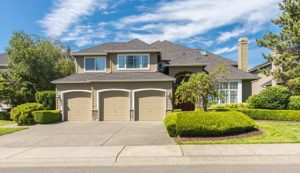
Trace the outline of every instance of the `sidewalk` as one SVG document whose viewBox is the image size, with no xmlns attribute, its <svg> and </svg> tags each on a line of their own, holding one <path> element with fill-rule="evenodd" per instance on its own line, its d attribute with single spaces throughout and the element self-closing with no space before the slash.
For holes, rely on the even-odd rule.
<svg viewBox="0 0 300 173">
<path fill-rule="evenodd" d="M 300 144 L 247 144 L 243 145 L 180 145 L 150 146 L 104 146 L 70 147 L 44 147 L 22 148 L 0 148 L 0 167 L 33 166 L 87 166 L 138 165 L 180 165 L 203 164 L 267 164 L 276 163 L 280 164 L 289 163 L 300 163 Z"/>
</svg>

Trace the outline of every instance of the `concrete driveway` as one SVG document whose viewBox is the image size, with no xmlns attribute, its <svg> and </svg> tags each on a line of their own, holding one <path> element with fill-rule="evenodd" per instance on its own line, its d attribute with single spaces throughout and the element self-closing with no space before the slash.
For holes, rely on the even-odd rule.
<svg viewBox="0 0 300 173">
<path fill-rule="evenodd" d="M 151 145 L 168 145 L 173 144 L 173 140 L 168 135 L 162 122 L 153 122 L 64 122 L 56 124 L 44 125 L 39 125 L 33 126 L 26 130 L 6 135 L 0 136 L 0 147 L 60 147 L 83 146 L 128 146 Z"/>
</svg>

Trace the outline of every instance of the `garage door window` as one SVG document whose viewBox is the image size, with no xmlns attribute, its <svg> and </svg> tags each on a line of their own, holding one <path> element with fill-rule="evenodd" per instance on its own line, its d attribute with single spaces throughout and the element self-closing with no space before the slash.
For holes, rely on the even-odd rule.
<svg viewBox="0 0 300 173">
<path fill-rule="evenodd" d="M 85 72 L 105 72 L 106 70 L 106 57 L 89 57 L 87 58 L 86 56 L 85 61 Z"/>
</svg>

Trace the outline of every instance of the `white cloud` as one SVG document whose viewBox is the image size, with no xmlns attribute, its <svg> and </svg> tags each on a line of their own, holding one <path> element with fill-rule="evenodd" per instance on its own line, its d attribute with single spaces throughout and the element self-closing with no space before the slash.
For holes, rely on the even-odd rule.
<svg viewBox="0 0 300 173">
<path fill-rule="evenodd" d="M 192 37 L 196 35 L 202 35 L 211 30 L 224 26 L 238 23 L 242 23 L 245 26 L 253 25 L 250 29 L 250 31 L 255 32 L 255 25 L 258 24 L 262 25 L 264 23 L 275 17 L 274 14 L 278 14 L 278 4 L 279 0 L 253 0 L 249 1 L 237 0 L 203 0 L 199 1 L 191 0 L 176 0 L 174 1 L 162 3 L 157 6 L 157 10 L 138 15 L 134 15 L 125 17 L 116 22 L 115 23 L 115 27 L 121 30 L 126 28 L 126 34 L 128 38 L 134 38 L 136 37 L 149 42 L 157 40 L 168 40 L 175 41 Z M 224 34 L 220 40 L 224 40 L 232 38 L 248 32 L 249 28 L 244 28 L 243 32 L 238 29 Z M 139 28 L 146 33 L 135 32 L 135 28 Z M 149 25 L 152 28 L 149 30 Z M 256 28 L 259 30 L 262 28 Z"/>
<path fill-rule="evenodd" d="M 216 54 L 220 54 L 232 52 L 236 50 L 237 50 L 237 46 L 232 46 L 234 47 L 229 47 L 219 48 L 214 51 L 212 51 Z"/>
<path fill-rule="evenodd" d="M 73 24 L 75 24 L 79 23 L 82 18 L 83 17 L 92 15 L 96 10 L 106 9 L 107 5 L 106 0 L 84 0 L 84 2 L 81 0 L 57 0 L 54 2 L 54 6 L 52 9 L 49 14 L 48 14 L 40 21 L 39 21 L 42 26 L 45 30 L 46 35 L 52 38 L 56 38 L 60 36 L 64 33 L 68 31 Z"/>
</svg>

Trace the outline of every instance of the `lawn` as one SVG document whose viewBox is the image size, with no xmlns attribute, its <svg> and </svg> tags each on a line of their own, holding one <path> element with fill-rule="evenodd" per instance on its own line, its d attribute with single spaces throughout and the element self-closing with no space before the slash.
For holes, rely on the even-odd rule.
<svg viewBox="0 0 300 173">
<path fill-rule="evenodd" d="M 0 130 L 0 136 L 3 135 L 11 133 L 22 130 L 26 129 L 28 128 L 14 128 L 12 127 L 13 128 L 8 127 L 10 128 L 5 128 L 1 127 L 2 126 L 6 125 L 15 124 L 15 122 L 6 120 L 0 120 Z"/>
<path fill-rule="evenodd" d="M 259 129 L 260 129 L 265 132 L 261 135 L 252 137 L 235 139 L 218 140 L 212 141 L 207 140 L 197 141 L 192 141 L 178 142 L 178 144 L 244 144 L 265 143 L 300 143 L 300 123 L 286 122 L 274 122 L 260 121 L 258 122 L 257 122 Z"/>
<path fill-rule="evenodd" d="M 5 120 L 0 120 L 0 126 L 4 125 L 15 124 L 17 124 L 13 121 Z"/>
<path fill-rule="evenodd" d="M 26 129 L 28 128 L 0 128 L 0 136 L 3 135 L 15 132 Z"/>
</svg>

